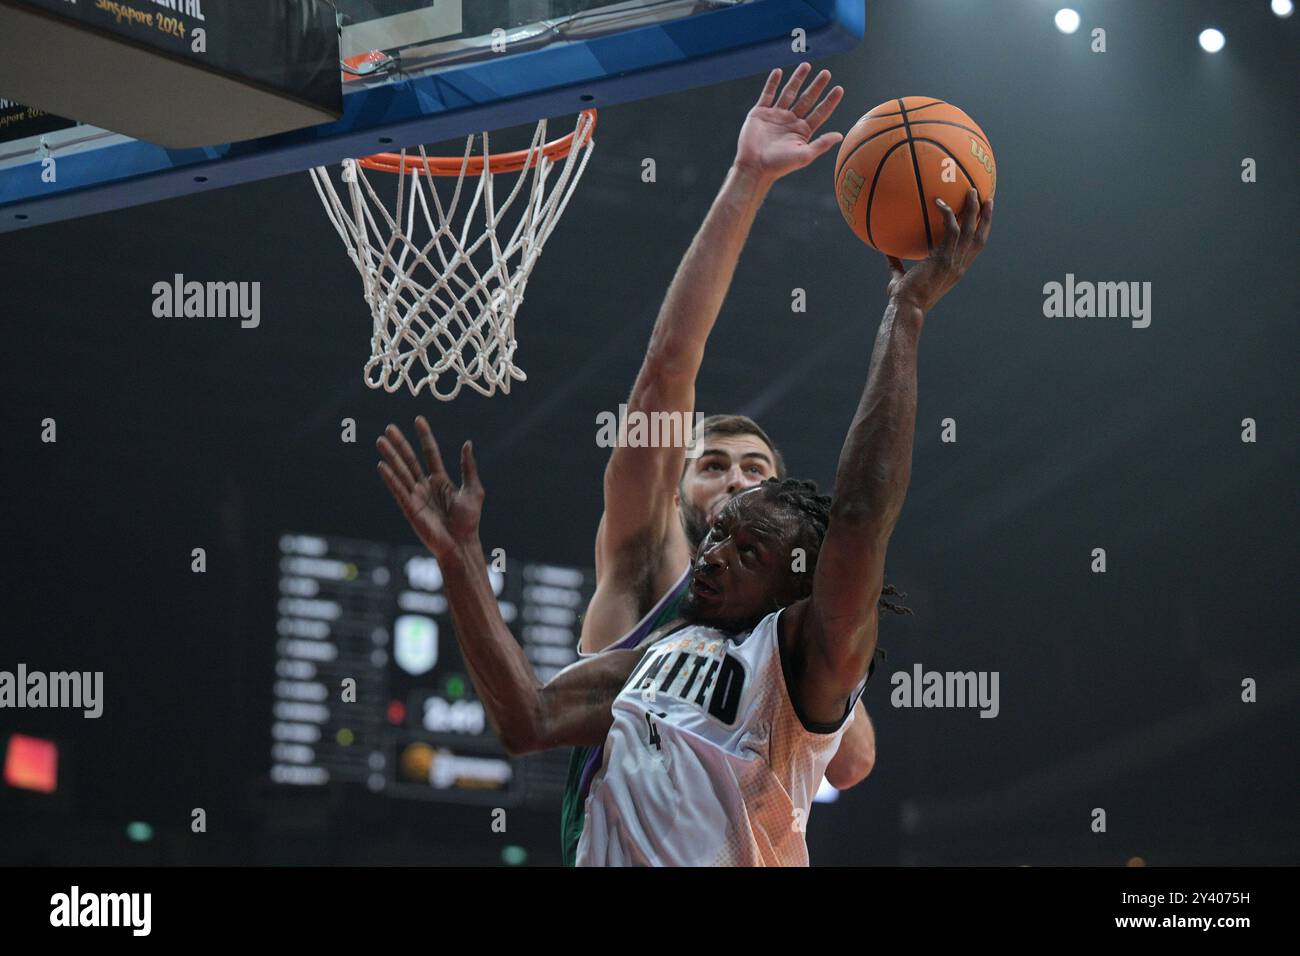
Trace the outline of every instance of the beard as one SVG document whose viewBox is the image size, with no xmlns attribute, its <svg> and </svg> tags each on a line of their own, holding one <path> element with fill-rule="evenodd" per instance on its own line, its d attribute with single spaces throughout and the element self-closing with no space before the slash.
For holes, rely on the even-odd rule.
<svg viewBox="0 0 1300 956">
<path fill-rule="evenodd" d="M 683 499 L 679 508 L 683 530 L 693 554 L 697 552 L 700 545 L 711 529 L 707 512 Z"/>
</svg>

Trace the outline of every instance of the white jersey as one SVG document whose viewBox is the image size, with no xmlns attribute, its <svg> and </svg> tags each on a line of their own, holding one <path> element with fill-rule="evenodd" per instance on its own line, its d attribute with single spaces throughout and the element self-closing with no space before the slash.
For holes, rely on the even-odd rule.
<svg viewBox="0 0 1300 956">
<path fill-rule="evenodd" d="M 780 611 L 767 615 L 751 632 L 734 634 L 699 625 L 686 626 L 654 642 L 613 703 L 613 724 L 604 744 L 603 762 L 592 782 L 586 804 L 586 820 L 577 852 L 577 865 L 686 865 L 709 866 L 808 865 L 804 830 L 813 797 L 849 723 L 867 678 L 855 689 L 841 724 L 807 729 L 793 708 L 781 665 L 777 626 Z"/>
</svg>

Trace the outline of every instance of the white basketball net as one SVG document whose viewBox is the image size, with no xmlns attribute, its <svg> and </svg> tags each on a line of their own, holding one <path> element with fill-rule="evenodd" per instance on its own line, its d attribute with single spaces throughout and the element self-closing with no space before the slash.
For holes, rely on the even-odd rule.
<svg viewBox="0 0 1300 956">
<path fill-rule="evenodd" d="M 420 166 L 408 173 L 395 173 L 399 181 L 393 214 L 366 179 L 366 170 L 353 159 L 341 164 L 347 201 L 342 200 L 325 166 L 309 171 L 327 213 L 362 278 L 365 298 L 373 314 L 372 355 L 363 372 L 366 385 L 395 393 L 404 382 L 415 396 L 425 385 L 438 399 L 451 400 L 465 384 L 489 398 L 498 389 L 508 394 L 512 380 L 526 381 L 525 373 L 512 362 L 517 344 L 514 325 L 529 275 L 583 173 L 595 140 L 590 133 L 594 116 L 579 114 L 572 147 L 561 163 L 544 155 L 547 121 L 539 121 L 522 172 L 491 173 L 488 133 L 482 133 L 483 165 L 472 199 L 459 210 L 475 136 L 468 137 L 459 175 L 443 177 L 456 182 L 454 191 L 445 206 L 432 176 L 422 174 L 429 161 L 423 146 L 418 147 Z M 496 176 L 518 176 L 507 198 L 498 202 L 493 191 Z M 526 196 L 508 240 L 507 214 L 520 196 Z"/>
</svg>

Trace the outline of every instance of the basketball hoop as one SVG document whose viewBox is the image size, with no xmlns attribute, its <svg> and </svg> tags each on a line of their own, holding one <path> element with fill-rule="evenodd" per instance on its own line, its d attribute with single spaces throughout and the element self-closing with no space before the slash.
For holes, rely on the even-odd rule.
<svg viewBox="0 0 1300 956">
<path fill-rule="evenodd" d="M 364 295 L 373 317 L 372 350 L 363 374 L 366 385 L 395 393 L 404 383 L 415 396 L 426 386 L 437 399 L 452 400 L 465 384 L 488 397 L 527 377 L 513 362 L 516 345 L 514 322 L 531 271 L 583 173 L 594 144 L 595 109 L 578 115 L 573 134 L 546 143 L 547 120 L 539 120 L 529 148 L 491 156 L 488 133 L 482 133 L 482 155 L 472 155 L 475 136 L 468 137 L 463 157 L 429 157 L 421 145 L 414 156 L 406 150 L 343 161 L 341 175 L 348 201 L 341 199 L 326 166 L 309 171 L 326 211 L 362 278 Z M 396 203 L 392 213 L 366 178 L 365 170 L 398 175 Z M 498 203 L 494 192 L 495 176 L 519 174 L 507 197 Z M 445 205 L 434 178 L 455 179 L 454 190 Z M 478 181 L 463 213 L 457 214 L 467 177 Z M 526 193 L 512 232 L 505 223 L 507 211 Z"/>
</svg>

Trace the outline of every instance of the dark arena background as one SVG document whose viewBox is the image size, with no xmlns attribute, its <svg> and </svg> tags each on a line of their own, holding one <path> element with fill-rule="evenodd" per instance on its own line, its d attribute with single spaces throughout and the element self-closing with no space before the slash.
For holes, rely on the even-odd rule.
<svg viewBox="0 0 1300 956">
<path fill-rule="evenodd" d="M 543 677 L 574 660 L 579 616 L 590 595 L 607 449 L 595 442 L 598 417 L 626 401 L 667 286 L 726 174 L 766 69 L 601 109 L 592 161 L 533 273 L 516 326 L 525 381 L 490 399 L 466 390 L 453 402 L 366 389 L 361 376 L 372 323 L 356 275 L 303 170 L 1 234 L 4 587 L 0 671 L 103 672 L 102 710 L 0 708 L 0 862 L 5 865 L 557 865 L 565 751 L 512 760 L 495 741 L 456 648 L 437 564 L 413 536 L 376 473 L 376 437 L 425 414 L 447 455 L 473 438 L 487 494 L 481 540 L 505 559 L 495 584 L 509 623 Z M 805 57 L 847 91 L 827 130 L 845 131 L 869 108 L 899 95 L 942 97 L 978 119 L 1000 161 L 996 224 L 981 260 L 928 317 L 922 342 L 912 479 L 885 570 L 915 613 L 880 622 L 887 658 L 863 696 L 877 733 L 877 763 L 863 783 L 815 804 L 806 832 L 812 866 L 1292 866 L 1300 861 L 1300 657 L 1296 651 L 1296 217 L 1296 21 L 1260 1 L 1077 0 L 1078 30 L 1064 33 L 1048 0 L 868 0 L 865 38 L 846 52 L 771 59 L 788 72 Z M 835 205 L 832 153 L 774 184 L 753 226 L 697 379 L 696 409 L 747 414 L 764 424 L 794 473 L 829 489 L 887 299 L 885 258 L 852 236 Z M 155 317 L 153 286 L 175 277 L 260 283 L 260 320 Z M 1048 315 L 1049 283 L 1125 282 L 1146 290 L 1147 319 Z M 996 675 L 997 708 L 903 706 L 902 682 L 932 671 Z M 1216 53 L 1197 43 L 1208 27 L 1227 38 Z M 339 700 L 343 679 L 355 679 L 356 701 Z"/>
</svg>

